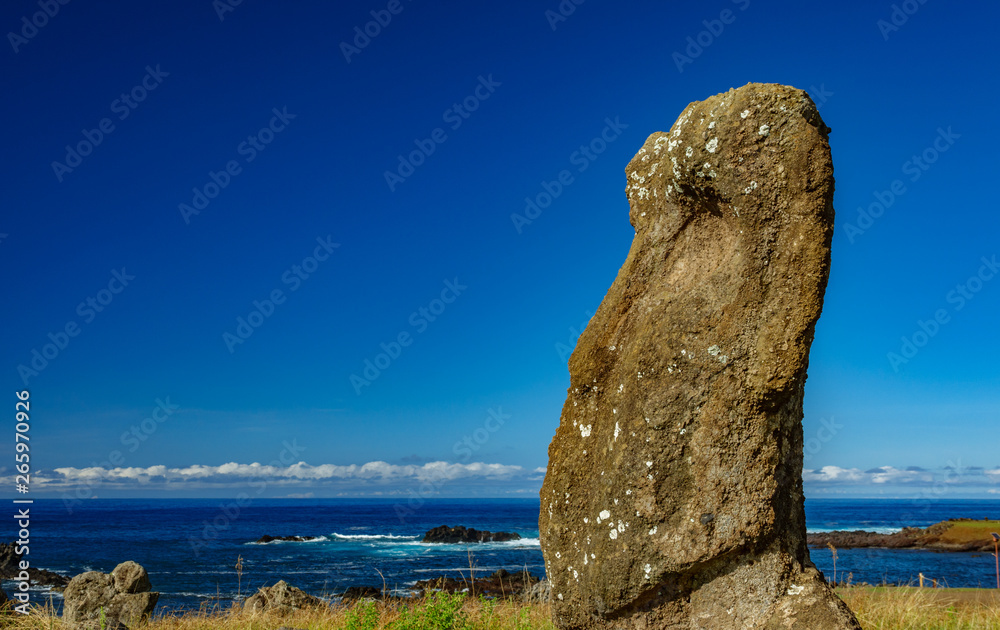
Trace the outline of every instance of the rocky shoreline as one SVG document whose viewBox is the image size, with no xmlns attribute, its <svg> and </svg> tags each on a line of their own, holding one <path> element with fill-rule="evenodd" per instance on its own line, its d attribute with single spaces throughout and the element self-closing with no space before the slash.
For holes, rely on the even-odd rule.
<svg viewBox="0 0 1000 630">
<path fill-rule="evenodd" d="M 965 519 L 953 519 L 937 523 L 926 528 L 904 528 L 899 532 L 884 534 L 860 530 L 850 531 L 844 530 L 807 534 L 807 542 L 810 547 L 825 547 L 831 545 L 837 548 L 877 548 L 900 549 L 921 549 L 954 552 L 994 552 L 994 544 L 989 532 L 997 530 L 998 521 Z"/>
</svg>

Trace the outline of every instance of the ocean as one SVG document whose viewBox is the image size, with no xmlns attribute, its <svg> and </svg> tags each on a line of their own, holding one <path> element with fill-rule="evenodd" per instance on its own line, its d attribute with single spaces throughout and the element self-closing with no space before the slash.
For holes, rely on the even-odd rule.
<svg viewBox="0 0 1000 630">
<path fill-rule="evenodd" d="M 331 597 L 350 586 L 376 586 L 402 592 L 415 581 L 444 575 L 485 575 L 501 568 L 545 575 L 538 537 L 539 499 L 428 499 L 415 506 L 393 500 L 301 499 L 255 500 L 247 506 L 224 500 L 121 500 L 97 499 L 75 504 L 69 513 L 61 500 L 36 500 L 31 507 L 30 560 L 33 566 L 72 575 L 91 570 L 109 571 L 122 561 L 133 560 L 146 567 L 155 591 L 161 592 L 157 611 L 186 610 L 223 605 L 282 579 L 312 594 Z M 838 550 L 837 579 L 858 582 L 900 584 L 914 583 L 920 573 L 950 587 L 987 587 L 996 584 L 992 554 L 875 549 Z M 807 527 L 811 532 L 840 529 L 891 532 L 906 526 L 926 526 L 951 517 L 1000 518 L 1000 500 L 806 500 Z M 519 541 L 470 545 L 441 545 L 420 543 L 424 531 L 439 525 L 462 525 L 493 531 L 514 531 L 523 537 Z M 832 554 L 829 549 L 812 549 L 812 559 L 829 579 L 833 574 Z M 317 536 L 317 542 L 252 543 L 264 535 Z M 60 594 L 34 589 L 32 601 L 62 606 Z M 13 521 L 6 539 L 17 537 Z M 238 557 L 242 562 L 242 576 L 236 570 Z M 4 589 L 10 594 L 12 582 L 4 582 Z"/>
</svg>

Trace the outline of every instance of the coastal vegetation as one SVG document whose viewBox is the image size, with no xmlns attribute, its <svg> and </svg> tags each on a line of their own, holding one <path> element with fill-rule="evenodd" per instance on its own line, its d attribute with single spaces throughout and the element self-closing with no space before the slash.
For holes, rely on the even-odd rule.
<svg viewBox="0 0 1000 630">
<path fill-rule="evenodd" d="M 549 603 L 524 603 L 519 600 L 491 600 L 466 596 L 460 593 L 435 593 L 416 600 L 358 600 L 349 604 L 307 608 L 284 614 L 273 611 L 251 612 L 217 602 L 197 611 L 176 614 L 167 609 L 159 610 L 152 619 L 133 630 L 276 630 L 283 627 L 307 630 L 554 630 Z M 865 630 L 994 630 L 1000 627 L 1000 592 L 995 589 L 937 589 L 905 587 L 857 587 L 838 587 L 837 593 L 856 615 Z M 0 617 L 0 628 L 15 630 L 61 630 L 69 627 L 50 609 L 36 608 L 30 616 L 12 615 Z"/>
</svg>

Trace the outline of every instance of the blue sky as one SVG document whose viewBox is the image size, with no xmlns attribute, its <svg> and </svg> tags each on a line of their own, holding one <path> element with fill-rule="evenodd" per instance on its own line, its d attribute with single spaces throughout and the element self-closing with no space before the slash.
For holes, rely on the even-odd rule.
<svg viewBox="0 0 1000 630">
<path fill-rule="evenodd" d="M 567 386 L 566 352 L 610 286 L 632 242 L 623 169 L 650 133 L 667 130 L 688 103 L 753 81 L 785 83 L 810 91 L 830 128 L 837 186 L 832 276 L 813 348 L 806 394 L 807 496 L 992 495 L 1000 489 L 996 358 L 1000 219 L 988 199 L 996 144 L 993 32 L 1000 9 L 976 3 L 800 3 L 745 0 L 673 6 L 658 2 L 427 3 L 417 2 L 267 3 L 194 1 L 57 5 L 17 0 L 0 9 L 8 47 L 2 52 L 5 159 L 0 249 L 6 299 L 0 343 L 9 388 L 31 390 L 33 494 L 54 496 L 229 496 L 254 478 L 268 481 L 267 496 L 403 494 L 530 496 L 537 491 Z M 547 189 L 556 199 L 528 224 L 511 219 Z M 603 135 L 604 152 L 581 151 Z M 564 169 L 573 181 L 553 185 Z"/>
</svg>

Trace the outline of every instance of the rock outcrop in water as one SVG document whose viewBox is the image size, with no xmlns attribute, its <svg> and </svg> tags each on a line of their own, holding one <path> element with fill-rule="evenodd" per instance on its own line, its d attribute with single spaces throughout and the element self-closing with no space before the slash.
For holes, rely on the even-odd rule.
<svg viewBox="0 0 1000 630">
<path fill-rule="evenodd" d="M 826 126 L 806 92 L 781 85 L 751 84 L 687 106 L 669 133 L 653 133 L 626 168 L 630 220 L 636 232 L 629 255 L 599 309 L 581 336 L 569 363 L 571 383 L 559 427 L 549 449 L 549 464 L 541 494 L 540 530 L 556 625 L 560 628 L 671 628 L 836 630 L 861 627 L 809 560 L 805 531 L 801 474 L 803 458 L 802 405 L 809 351 L 827 283 L 834 216 L 834 179 Z"/>
<path fill-rule="evenodd" d="M 289 536 L 281 536 L 263 535 L 262 537 L 255 541 L 255 544 L 266 544 L 274 542 L 309 542 L 317 540 L 319 537 L 306 537 L 293 535 Z"/>
<path fill-rule="evenodd" d="M 808 534 L 807 543 L 814 547 L 823 547 L 830 545 L 839 548 L 910 548 L 940 551 L 993 553 L 995 545 L 990 532 L 1000 531 L 1000 522 L 996 521 L 961 518 L 936 523 L 926 528 L 906 527 L 897 532 L 886 534 L 858 530 L 850 531 L 843 530 Z"/>
<path fill-rule="evenodd" d="M 434 528 L 425 533 L 422 543 L 471 543 L 494 542 L 504 542 L 518 540 L 522 537 L 518 534 L 510 532 L 493 532 L 460 526 L 452 527 L 444 525 Z"/>
<path fill-rule="evenodd" d="M 102 628 L 101 616 L 104 616 L 104 628 L 125 627 L 134 627 L 149 617 L 157 602 L 160 593 L 150 592 L 151 586 L 146 570 L 136 562 L 128 561 L 120 564 L 109 574 L 93 571 L 83 573 L 74 577 L 64 591 L 63 619 L 70 627 L 92 629 Z"/>
<path fill-rule="evenodd" d="M 17 543 L 12 543 L 0 543 L 0 579 L 13 580 L 20 574 L 19 564 L 23 556 L 17 553 Z M 50 571 L 33 567 L 27 569 L 30 584 L 40 586 L 50 586 L 57 590 L 62 590 L 70 581 L 69 577 Z"/>
</svg>

